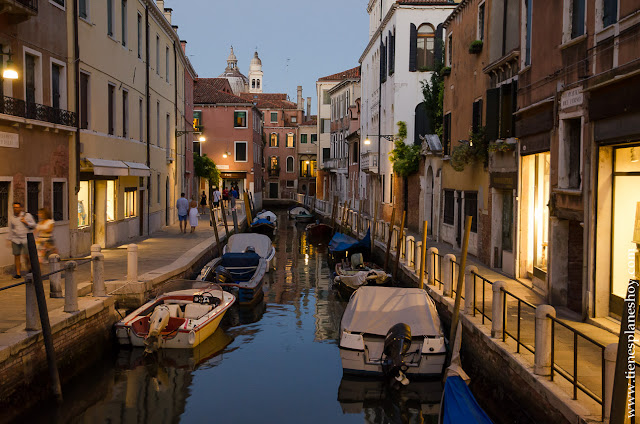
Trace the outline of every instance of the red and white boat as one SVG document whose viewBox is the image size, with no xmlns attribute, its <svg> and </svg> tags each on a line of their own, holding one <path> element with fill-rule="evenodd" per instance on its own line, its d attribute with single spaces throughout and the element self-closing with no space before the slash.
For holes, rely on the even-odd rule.
<svg viewBox="0 0 640 424">
<path fill-rule="evenodd" d="M 153 351 L 159 348 L 192 348 L 197 346 L 215 332 L 226 312 L 236 300 L 234 295 L 225 291 L 218 285 L 202 281 L 179 280 L 171 283 L 170 291 L 159 295 L 131 313 L 115 325 L 116 336 L 120 344 L 144 347 L 149 351 Z"/>
</svg>

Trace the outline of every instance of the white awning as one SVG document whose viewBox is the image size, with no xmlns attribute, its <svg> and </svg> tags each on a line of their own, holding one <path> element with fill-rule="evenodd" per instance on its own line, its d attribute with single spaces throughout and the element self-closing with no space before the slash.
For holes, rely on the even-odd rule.
<svg viewBox="0 0 640 424">
<path fill-rule="evenodd" d="M 144 164 L 140 163 L 123 161 L 129 169 L 129 174 L 127 175 L 134 176 L 150 176 L 151 174 L 150 168 Z"/>
<path fill-rule="evenodd" d="M 92 170 L 94 175 L 109 176 L 129 176 L 129 167 L 125 163 L 121 161 L 100 159 L 92 158 L 84 158 L 84 162 L 90 164 L 90 169 L 86 170 Z"/>
</svg>

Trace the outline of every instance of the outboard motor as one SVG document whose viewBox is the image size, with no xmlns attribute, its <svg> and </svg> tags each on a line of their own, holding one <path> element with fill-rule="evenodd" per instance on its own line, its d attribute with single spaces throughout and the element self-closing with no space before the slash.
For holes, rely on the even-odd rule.
<svg viewBox="0 0 640 424">
<path fill-rule="evenodd" d="M 215 282 L 219 284 L 230 284 L 234 283 L 234 281 L 233 277 L 229 271 L 225 268 L 222 266 L 218 266 L 215 270 Z"/>
<path fill-rule="evenodd" d="M 384 369 L 385 375 L 392 377 L 404 385 L 408 385 L 409 381 L 404 372 L 408 369 L 404 362 L 404 356 L 411 347 L 411 329 L 407 324 L 399 323 L 390 328 L 385 338 L 383 353 L 386 358 Z"/>
<path fill-rule="evenodd" d="M 158 346 L 159 337 L 161 333 L 168 325 L 170 317 L 170 308 L 166 305 L 159 305 L 154 310 L 150 318 L 149 325 L 149 331 L 145 339 L 145 353 L 151 353 L 157 350 Z"/>
</svg>

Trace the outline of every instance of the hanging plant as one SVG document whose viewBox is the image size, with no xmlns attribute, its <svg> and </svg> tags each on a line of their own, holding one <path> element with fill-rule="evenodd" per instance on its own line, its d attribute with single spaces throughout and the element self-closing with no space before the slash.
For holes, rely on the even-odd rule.
<svg viewBox="0 0 640 424">
<path fill-rule="evenodd" d="M 446 66 L 446 67 L 441 68 L 440 73 L 441 76 L 447 76 L 451 74 L 451 67 Z"/>
<path fill-rule="evenodd" d="M 507 143 L 503 141 L 500 142 L 492 143 L 488 145 L 488 151 L 492 153 L 503 152 L 507 152 L 515 150 L 515 144 L 511 143 Z"/>
<path fill-rule="evenodd" d="M 402 121 L 397 122 L 398 132 L 394 138 L 394 148 L 389 155 L 389 159 L 393 166 L 394 173 L 400 177 L 407 177 L 419 171 L 420 157 L 421 145 L 407 145 L 405 141 L 407 134 L 406 122 Z"/>
<path fill-rule="evenodd" d="M 469 48 L 469 53 L 474 54 L 480 53 L 482 51 L 483 45 L 483 41 L 481 40 L 474 40 L 471 44 Z"/>
<path fill-rule="evenodd" d="M 455 171 L 462 172 L 466 165 L 470 165 L 477 161 L 482 161 L 484 167 L 488 166 L 488 143 L 485 134 L 485 127 L 481 127 L 475 132 L 471 132 L 469 135 L 469 142 L 463 142 L 454 148 L 451 155 L 450 164 Z"/>
</svg>

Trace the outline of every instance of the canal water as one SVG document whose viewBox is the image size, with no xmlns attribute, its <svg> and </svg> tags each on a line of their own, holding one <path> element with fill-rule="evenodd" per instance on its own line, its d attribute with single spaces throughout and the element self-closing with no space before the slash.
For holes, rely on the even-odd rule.
<svg viewBox="0 0 640 424">
<path fill-rule="evenodd" d="M 308 240 L 303 225 L 289 221 L 285 211 L 278 213 L 279 229 L 274 241 L 277 250 L 276 269 L 266 276 L 264 301 L 252 308 L 232 307 L 214 335 L 194 350 L 163 350 L 154 358 L 143 357 L 142 349 L 114 348 L 86 372 L 64 387 L 65 403 L 59 408 L 42 404 L 20 417 L 19 422 L 88 423 L 374 423 L 436 423 L 442 389 L 440 381 L 414 382 L 401 390 L 389 390 L 379 381 L 343 378 L 338 346 L 340 319 L 347 304 L 331 290 L 331 273 L 326 262 L 326 246 Z"/>
</svg>

